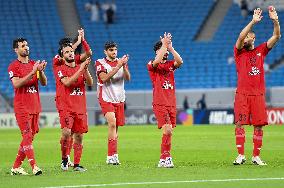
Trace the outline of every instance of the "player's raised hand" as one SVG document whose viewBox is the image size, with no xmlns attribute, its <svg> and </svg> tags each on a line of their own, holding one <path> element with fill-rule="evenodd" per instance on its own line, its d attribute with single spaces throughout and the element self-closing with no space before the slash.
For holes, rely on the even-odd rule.
<svg viewBox="0 0 284 188">
<path fill-rule="evenodd" d="M 80 70 L 83 71 L 81 70 L 86 70 L 91 62 L 91 58 L 87 58 L 84 62 L 80 64 Z"/>
<path fill-rule="evenodd" d="M 40 62 L 39 64 L 40 61 L 36 61 L 36 62 L 33 66 L 32 72 L 35 73 L 38 71 L 39 66 Z"/>
<path fill-rule="evenodd" d="M 251 20 L 255 23 L 256 23 L 260 22 L 263 17 L 262 14 L 262 10 L 259 8 L 258 8 L 254 10 L 253 19 Z"/>
<path fill-rule="evenodd" d="M 118 66 L 121 67 L 127 64 L 127 63 L 129 59 L 129 55 L 127 55 L 129 54 L 125 55 L 118 60 Z"/>
<path fill-rule="evenodd" d="M 43 61 L 39 62 L 38 70 L 40 71 L 44 71 L 46 67 L 47 63 L 44 59 Z"/>
<path fill-rule="evenodd" d="M 162 45 L 166 48 L 168 48 L 169 43 L 170 45 L 171 39 L 171 35 L 172 34 L 168 33 L 165 32 L 163 37 L 161 36 L 160 35 L 160 39 L 162 43 Z"/>
<path fill-rule="evenodd" d="M 85 39 L 84 36 L 84 29 L 82 28 L 81 27 L 79 31 L 78 29 L 79 36 L 77 37 L 81 37 L 81 41 Z"/>
<path fill-rule="evenodd" d="M 270 19 L 274 21 L 274 20 L 278 20 L 278 16 L 276 11 L 275 8 L 276 7 L 270 6 L 268 7 L 269 11 L 269 15 Z"/>
</svg>

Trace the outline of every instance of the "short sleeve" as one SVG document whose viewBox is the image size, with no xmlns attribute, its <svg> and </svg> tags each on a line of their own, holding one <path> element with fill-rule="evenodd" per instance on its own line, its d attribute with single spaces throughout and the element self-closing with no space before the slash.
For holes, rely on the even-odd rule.
<svg viewBox="0 0 284 188">
<path fill-rule="evenodd" d="M 234 56 L 235 58 L 241 54 L 241 50 L 237 49 L 235 45 L 234 48 Z"/>
<path fill-rule="evenodd" d="M 10 80 L 14 77 L 20 77 L 19 67 L 14 64 L 11 64 L 8 68 L 8 72 Z"/>
<path fill-rule="evenodd" d="M 63 59 L 62 61 L 59 55 L 56 55 L 53 59 L 53 69 L 54 69 L 62 65 L 63 63 Z"/>
<path fill-rule="evenodd" d="M 58 66 L 60 67 L 57 67 L 56 71 L 57 73 L 56 78 L 57 80 L 61 80 L 62 78 L 67 77 L 66 71 L 63 66 Z"/>
<path fill-rule="evenodd" d="M 152 60 L 148 62 L 147 67 L 148 71 L 152 71 L 156 68 L 154 68 L 152 63 L 153 61 Z"/>
<path fill-rule="evenodd" d="M 263 43 L 257 47 L 261 49 L 260 50 L 263 54 L 265 56 L 269 53 L 271 49 L 270 50 L 267 46 L 267 42 Z"/>
<path fill-rule="evenodd" d="M 107 73 L 107 71 L 103 65 L 98 61 L 96 61 L 95 65 L 95 69 L 97 77 L 99 77 L 99 75 L 102 71 L 103 72 Z"/>
</svg>

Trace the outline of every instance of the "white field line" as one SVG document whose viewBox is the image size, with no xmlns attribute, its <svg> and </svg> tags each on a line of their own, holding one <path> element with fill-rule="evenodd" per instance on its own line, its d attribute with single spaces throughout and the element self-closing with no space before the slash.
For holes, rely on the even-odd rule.
<svg viewBox="0 0 284 188">
<path fill-rule="evenodd" d="M 284 180 L 284 177 L 281 177 L 277 178 L 258 178 L 240 179 L 224 179 L 206 180 L 192 180 L 176 181 L 172 181 L 154 182 L 126 182 L 107 184 L 97 184 L 81 185 L 77 185 L 61 186 L 43 187 L 44 188 L 75 188 L 94 187 L 100 187 L 115 186 L 134 185 L 143 185 L 162 184 L 168 184 L 187 183 L 197 183 L 216 182 L 228 182 L 247 181 L 263 181 L 280 180 Z"/>
</svg>

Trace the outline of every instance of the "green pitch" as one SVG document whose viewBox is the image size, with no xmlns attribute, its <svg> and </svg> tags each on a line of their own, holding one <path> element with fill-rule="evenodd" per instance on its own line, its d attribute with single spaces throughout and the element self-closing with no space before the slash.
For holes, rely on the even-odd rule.
<svg viewBox="0 0 284 188">
<path fill-rule="evenodd" d="M 193 187 L 197 188 L 210 187 L 238 188 L 243 187 L 257 188 L 264 187 L 283 187 L 284 183 L 284 179 L 266 180 L 236 180 L 232 181 L 227 179 L 268 178 L 284 178 L 284 126 L 270 126 L 265 128 L 264 135 L 264 145 L 262 151 L 262 157 L 268 164 L 268 166 L 258 166 L 252 165 L 250 161 L 252 150 L 252 127 L 246 127 L 247 136 L 246 139 L 246 151 L 247 163 L 241 166 L 233 166 L 232 162 L 237 155 L 234 142 L 234 126 L 196 126 L 188 127 L 178 126 L 174 131 L 172 149 L 172 155 L 174 160 L 175 168 L 171 169 L 159 169 L 156 167 L 159 159 L 159 155 L 161 135 L 161 131 L 154 126 L 126 126 L 119 129 L 119 156 L 122 164 L 119 166 L 109 166 L 105 164 L 107 148 L 107 128 L 103 126 L 91 128 L 84 138 L 84 149 L 81 164 L 88 169 L 85 173 L 73 172 L 70 168 L 68 172 L 62 172 L 60 168 L 60 147 L 59 143 L 60 133 L 60 129 L 41 129 L 34 142 L 37 163 L 43 170 L 43 175 L 38 177 L 32 176 L 11 176 L 9 172 L 15 158 L 20 140 L 20 134 L 18 129 L 0 129 L 0 188 L 8 187 L 11 188 L 19 187 L 23 188 L 59 186 L 90 185 L 100 187 L 104 184 L 142 182 L 141 184 L 133 185 L 115 185 L 109 186 L 105 185 L 104 187 L 135 187 L 139 188 L 144 187 L 156 188 L 163 187 Z M 31 170 L 26 160 L 23 167 L 31 174 Z M 168 184 L 152 183 L 147 184 L 144 182 L 168 182 Z M 204 182 L 193 182 L 190 180 L 204 180 Z M 188 182 L 171 182 L 173 181 L 190 181 Z M 219 180 L 214 182 L 207 180 Z"/>
</svg>

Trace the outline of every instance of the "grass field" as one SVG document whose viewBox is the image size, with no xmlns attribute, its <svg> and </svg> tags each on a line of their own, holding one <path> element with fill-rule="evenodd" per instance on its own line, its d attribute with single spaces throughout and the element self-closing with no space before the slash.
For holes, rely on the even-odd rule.
<svg viewBox="0 0 284 188">
<path fill-rule="evenodd" d="M 159 157 L 161 133 L 155 126 L 126 126 L 120 129 L 119 134 L 119 155 L 122 165 L 118 166 L 109 166 L 105 164 L 106 153 L 107 149 L 106 145 L 107 127 L 91 127 L 90 130 L 84 137 L 84 149 L 81 164 L 89 170 L 84 173 L 73 172 L 71 169 L 67 172 L 62 172 L 60 168 L 60 147 L 59 143 L 60 133 L 60 129 L 42 129 L 35 139 L 34 146 L 38 165 L 43 169 L 44 173 L 42 176 L 11 176 L 9 173 L 17 151 L 20 140 L 20 134 L 18 129 L 0 129 L 0 188 L 8 187 L 11 188 L 19 187 L 23 188 L 61 186 L 79 187 L 78 185 L 93 185 L 89 187 L 135 187 L 139 188 L 144 187 L 156 188 L 161 187 L 194 187 L 199 188 L 204 187 L 233 188 L 248 187 L 252 188 L 269 187 L 284 187 L 284 131 L 284 126 L 270 126 L 265 128 L 264 135 L 264 144 L 262 152 L 262 157 L 268 164 L 268 166 L 255 166 L 250 163 L 252 148 L 252 127 L 247 127 L 246 148 L 247 164 L 240 166 L 233 166 L 232 162 L 237 155 L 234 142 L 234 126 L 194 126 L 190 127 L 178 126 L 174 131 L 172 149 L 173 147 L 172 155 L 174 159 L 175 168 L 171 169 L 160 169 L 156 167 Z M 24 166 L 31 174 L 31 170 L 25 160 Z M 283 178 L 283 179 L 268 179 L 254 180 L 254 178 Z M 135 183 L 133 184 L 122 184 L 124 183 Z M 252 180 L 243 180 L 248 178 Z M 158 183 L 164 182 L 168 184 Z"/>
</svg>

